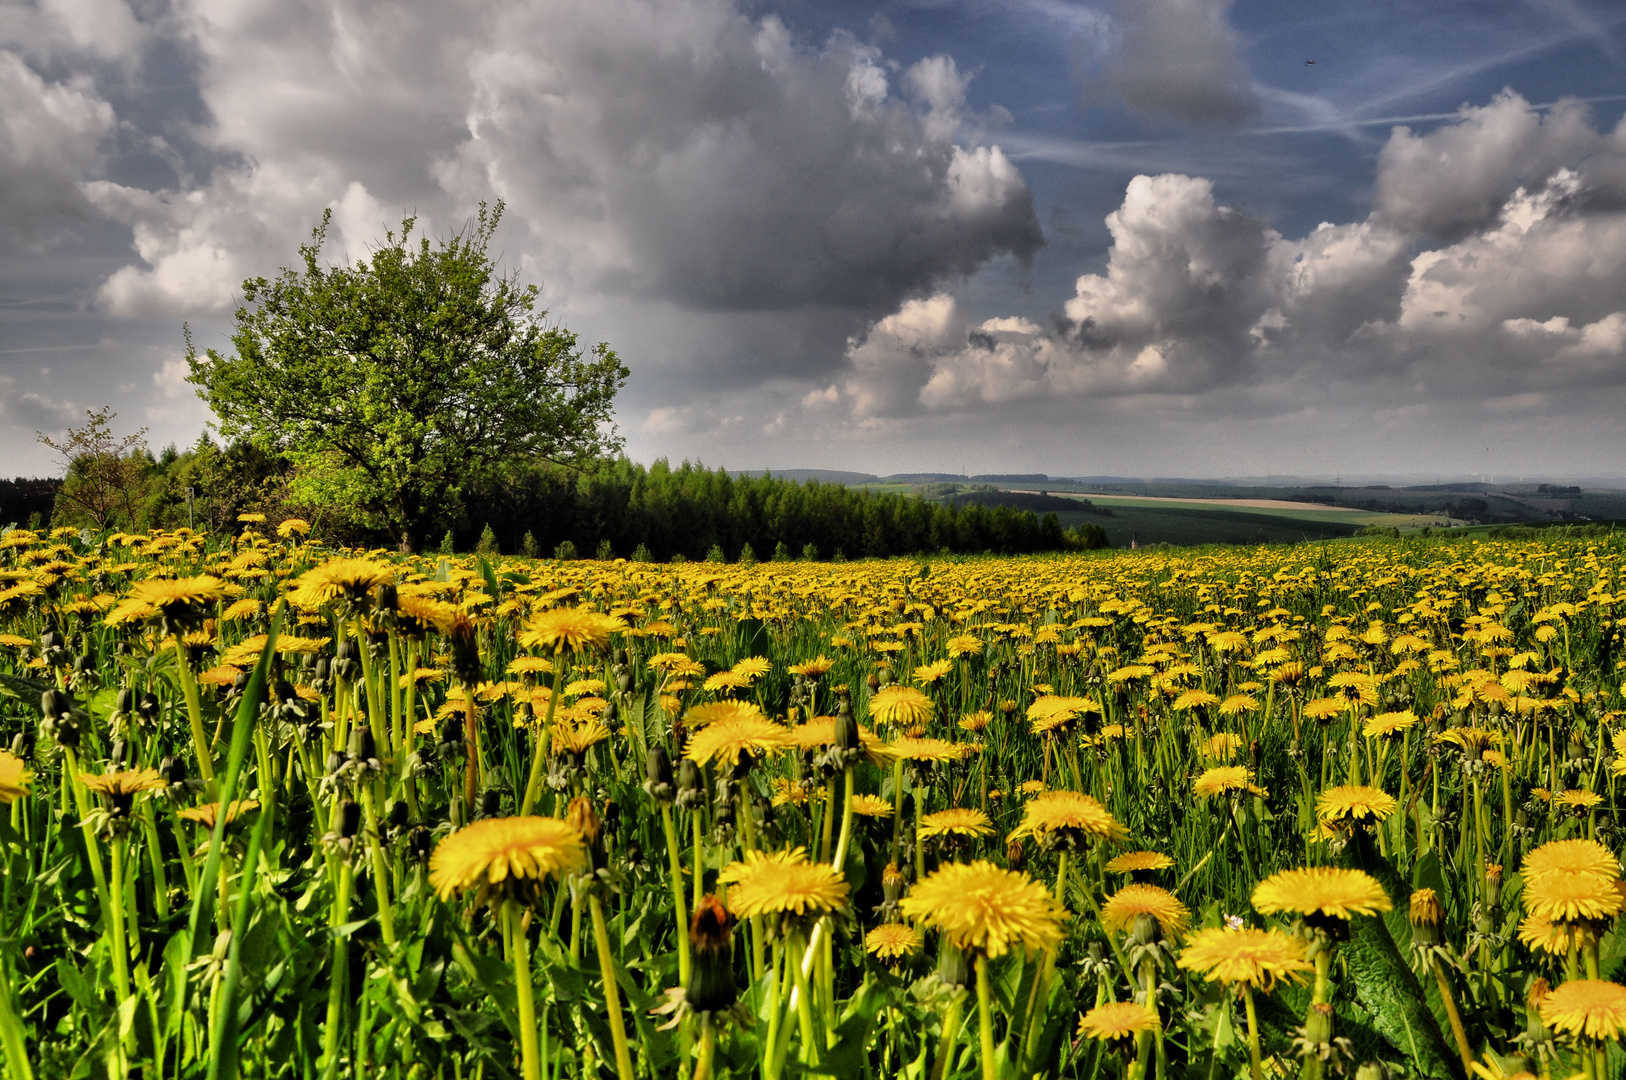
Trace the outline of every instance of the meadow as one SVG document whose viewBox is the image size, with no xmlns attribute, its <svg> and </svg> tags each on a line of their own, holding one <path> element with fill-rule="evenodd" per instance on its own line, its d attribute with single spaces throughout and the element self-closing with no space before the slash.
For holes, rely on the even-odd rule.
<svg viewBox="0 0 1626 1080">
<path fill-rule="evenodd" d="M 0 548 L 0 1048 L 5 1076 L 189 1078 L 895 1077 L 1555 1077 L 1620 1075 L 1626 1004 L 1617 777 L 1626 771 L 1621 689 L 1624 543 L 1611 537 L 1438 538 L 1038 556 L 728 564 L 417 555 L 326 548 L 301 522 L 248 515 L 229 533 L 8 531 Z"/>
</svg>

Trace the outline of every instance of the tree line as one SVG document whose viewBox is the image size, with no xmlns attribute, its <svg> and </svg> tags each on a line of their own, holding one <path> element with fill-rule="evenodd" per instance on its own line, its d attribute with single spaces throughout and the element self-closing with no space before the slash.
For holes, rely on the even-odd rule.
<svg viewBox="0 0 1626 1080">
<path fill-rule="evenodd" d="M 436 522 L 439 547 L 453 551 L 484 550 L 533 556 L 722 559 L 890 557 L 928 552 L 1019 554 L 1105 546 L 1104 535 L 1064 530 L 1057 518 L 1007 506 L 945 505 L 909 495 L 871 492 L 831 483 L 742 476 L 687 461 L 675 467 L 663 459 L 648 467 L 620 458 L 573 467 L 547 463 L 512 463 L 464 489 L 454 514 Z M 308 501 L 295 482 L 296 464 L 242 440 L 225 446 L 205 435 L 189 449 L 168 448 L 155 455 L 139 444 L 112 460 L 82 455 L 70 462 L 65 481 L 13 481 L 27 490 L 37 523 L 131 529 L 190 526 L 202 529 L 231 529 L 241 513 L 264 513 L 273 524 L 287 517 L 305 517 L 328 541 L 367 545 L 392 543 L 393 534 L 334 505 Z"/>
</svg>

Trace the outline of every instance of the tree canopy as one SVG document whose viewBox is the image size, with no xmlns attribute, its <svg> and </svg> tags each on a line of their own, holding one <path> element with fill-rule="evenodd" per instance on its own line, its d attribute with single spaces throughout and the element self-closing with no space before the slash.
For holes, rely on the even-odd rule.
<svg viewBox="0 0 1626 1080">
<path fill-rule="evenodd" d="M 408 217 L 371 255 L 353 265 L 324 265 L 320 257 L 332 214 L 327 212 L 300 251 L 304 268 L 245 281 L 229 357 L 211 349 L 200 355 L 187 335 L 188 376 L 214 411 L 223 437 L 246 439 L 295 463 L 295 496 L 351 514 L 357 526 L 398 537 L 404 548 L 420 543 L 455 515 L 464 490 L 500 468 L 523 462 L 581 462 L 616 452 L 621 445 L 611 420 L 612 401 L 630 373 L 606 343 L 583 350 L 575 333 L 548 322 L 536 306 L 538 290 L 499 270 L 488 249 L 503 208 L 481 206 L 472 226 L 444 240 L 413 236 L 416 220 Z"/>
</svg>

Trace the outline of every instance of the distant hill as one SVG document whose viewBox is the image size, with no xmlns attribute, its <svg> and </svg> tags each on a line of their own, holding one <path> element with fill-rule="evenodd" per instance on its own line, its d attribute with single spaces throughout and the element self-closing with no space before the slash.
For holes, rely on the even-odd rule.
<svg viewBox="0 0 1626 1080">
<path fill-rule="evenodd" d="M 796 469 L 774 469 L 757 471 L 747 470 L 734 470 L 735 476 L 759 476 L 766 472 L 774 478 L 797 482 L 813 480 L 823 483 L 852 484 L 865 484 L 879 482 L 880 478 L 872 474 L 848 471 L 804 468 Z"/>
</svg>

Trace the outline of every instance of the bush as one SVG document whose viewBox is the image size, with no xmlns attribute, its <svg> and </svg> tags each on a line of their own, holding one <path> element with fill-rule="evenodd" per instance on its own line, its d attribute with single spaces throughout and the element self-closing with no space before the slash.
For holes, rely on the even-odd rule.
<svg viewBox="0 0 1626 1080">
<path fill-rule="evenodd" d="M 483 529 L 475 549 L 478 554 L 490 556 L 500 554 L 496 536 L 488 522 Z"/>
<path fill-rule="evenodd" d="M 819 557 L 819 550 L 816 544 L 809 542 L 803 546 L 801 557 L 804 561 L 817 561 Z"/>
<path fill-rule="evenodd" d="M 739 565 L 753 565 L 757 563 L 758 559 L 752 546 L 747 542 L 741 549 L 738 561 Z"/>
<path fill-rule="evenodd" d="M 454 548 L 454 540 L 452 530 L 447 530 L 442 539 L 439 546 L 439 553 L 443 555 L 451 555 L 455 553 Z"/>
<path fill-rule="evenodd" d="M 611 541 L 607 539 L 601 539 L 597 546 L 595 557 L 598 561 L 610 561 L 614 559 L 614 550 Z"/>
<path fill-rule="evenodd" d="M 710 563 L 726 563 L 726 555 L 720 544 L 713 544 L 706 553 L 705 560 Z"/>
<path fill-rule="evenodd" d="M 527 529 L 521 542 L 520 549 L 520 555 L 530 559 L 537 559 L 540 554 L 540 549 L 533 533 Z"/>
<path fill-rule="evenodd" d="M 556 546 L 554 553 L 554 558 L 561 561 L 574 560 L 579 558 L 578 550 L 573 542 L 567 539 Z"/>
<path fill-rule="evenodd" d="M 647 563 L 653 561 L 651 552 L 647 545 L 640 543 L 631 556 L 631 562 Z"/>
</svg>

